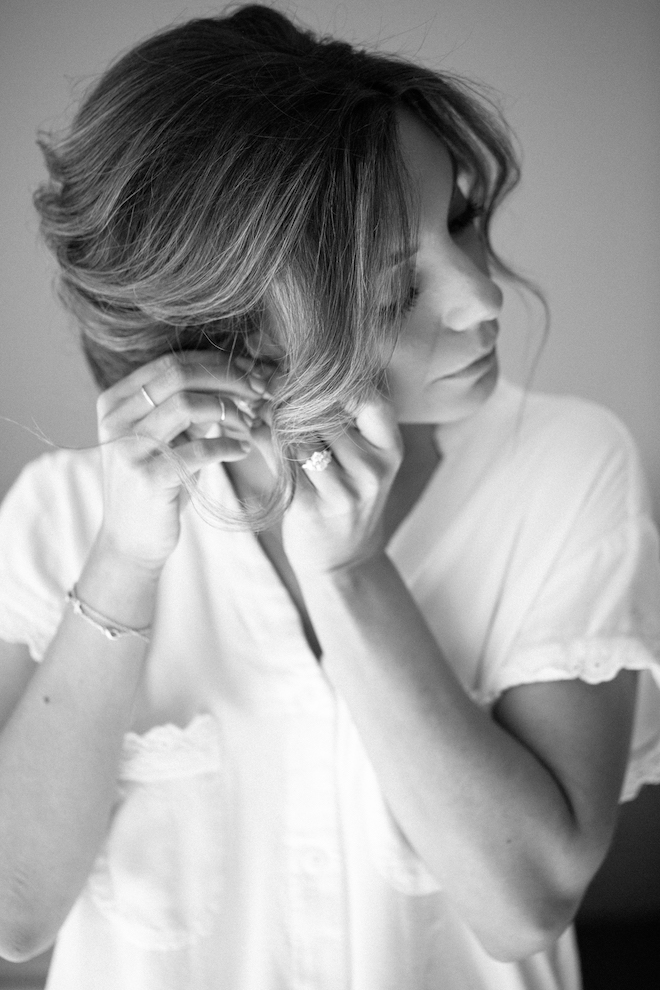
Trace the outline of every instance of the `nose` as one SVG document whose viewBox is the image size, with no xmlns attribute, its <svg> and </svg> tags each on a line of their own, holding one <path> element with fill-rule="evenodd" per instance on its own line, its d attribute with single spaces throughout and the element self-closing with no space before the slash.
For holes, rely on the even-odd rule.
<svg viewBox="0 0 660 990">
<path fill-rule="evenodd" d="M 445 327 L 456 331 L 469 330 L 482 323 L 496 319 L 501 312 L 503 301 L 502 292 L 483 267 L 459 249 L 455 249 L 449 258 L 445 260 L 443 283 L 441 293 L 442 320 Z"/>
</svg>

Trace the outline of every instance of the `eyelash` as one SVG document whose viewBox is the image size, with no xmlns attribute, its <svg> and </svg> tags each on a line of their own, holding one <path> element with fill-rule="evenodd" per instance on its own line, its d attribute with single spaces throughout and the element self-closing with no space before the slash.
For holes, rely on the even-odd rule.
<svg viewBox="0 0 660 990">
<path fill-rule="evenodd" d="M 481 216 L 482 210 L 477 203 L 468 200 L 459 214 L 448 221 L 448 229 L 451 234 L 459 233 L 465 229 L 472 223 Z"/>
<path fill-rule="evenodd" d="M 412 310 L 419 295 L 419 291 L 418 286 L 411 286 L 401 309 L 402 316 L 408 313 Z"/>
<path fill-rule="evenodd" d="M 481 216 L 483 211 L 477 203 L 468 200 L 459 214 L 449 220 L 447 225 L 450 234 L 454 235 L 460 233 Z M 401 317 L 406 315 L 413 309 L 420 293 L 418 286 L 412 285 L 404 301 L 399 310 Z M 395 306 L 387 307 L 386 312 L 390 314 L 394 314 Z"/>
<path fill-rule="evenodd" d="M 412 310 L 419 295 L 419 289 L 415 286 L 411 286 L 404 301 L 398 306 L 394 303 L 387 306 L 381 307 L 381 315 L 385 320 L 389 322 L 397 318 L 403 318 Z"/>
</svg>

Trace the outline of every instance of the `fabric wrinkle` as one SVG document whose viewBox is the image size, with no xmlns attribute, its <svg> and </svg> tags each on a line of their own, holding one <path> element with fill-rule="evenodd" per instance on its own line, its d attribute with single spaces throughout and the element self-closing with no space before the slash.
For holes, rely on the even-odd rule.
<svg viewBox="0 0 660 990">
<path fill-rule="evenodd" d="M 573 933 L 568 930 L 549 951 L 512 964 L 496 962 L 484 952 L 393 817 L 349 711 L 305 641 L 297 610 L 252 533 L 218 531 L 188 507 L 182 514 L 181 538 L 160 579 L 153 637 L 133 728 L 125 737 L 110 830 L 87 884 L 59 934 L 47 986 L 58 990 L 215 990 L 220 983 L 235 990 L 478 990 L 578 990 L 579 980 Z M 472 420 L 438 432 L 442 463 L 387 549 L 445 657 L 473 701 L 488 710 L 504 689 L 576 677 L 597 684 L 625 668 L 641 671 L 631 754 L 622 799 L 632 797 L 646 781 L 660 781 L 660 571 L 657 539 L 634 449 L 616 418 L 586 402 L 535 395 L 503 382 Z M 28 644 L 35 660 L 42 656 L 58 624 L 65 592 L 77 578 L 98 530 L 102 504 L 98 452 L 60 452 L 46 455 L 26 468 L 0 509 L 0 638 Z M 224 471 L 207 470 L 200 481 L 212 498 L 231 505 L 232 491 Z"/>
</svg>

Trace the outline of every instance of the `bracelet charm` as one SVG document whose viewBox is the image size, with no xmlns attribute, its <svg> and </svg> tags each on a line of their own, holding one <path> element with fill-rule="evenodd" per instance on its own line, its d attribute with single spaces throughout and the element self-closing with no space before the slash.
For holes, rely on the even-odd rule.
<svg viewBox="0 0 660 990">
<path fill-rule="evenodd" d="M 147 643 L 150 642 L 151 627 L 149 626 L 138 629 L 115 622 L 93 608 L 79 598 L 75 584 L 65 597 L 65 602 L 72 607 L 74 613 L 80 616 L 100 632 L 108 639 L 113 641 L 123 636 L 131 636 L 136 637 Z"/>
</svg>

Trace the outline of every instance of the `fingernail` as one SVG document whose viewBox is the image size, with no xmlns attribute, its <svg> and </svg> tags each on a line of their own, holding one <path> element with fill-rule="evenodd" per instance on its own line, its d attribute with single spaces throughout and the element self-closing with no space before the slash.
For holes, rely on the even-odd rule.
<svg viewBox="0 0 660 990">
<path fill-rule="evenodd" d="M 267 387 L 265 382 L 255 373 L 251 373 L 248 377 L 248 381 L 251 388 L 261 396 L 265 396 L 267 393 Z"/>
<path fill-rule="evenodd" d="M 247 452 L 251 450 L 251 443 L 247 441 L 240 441 L 240 446 L 243 451 Z"/>
<path fill-rule="evenodd" d="M 240 399 L 235 400 L 235 404 L 238 410 L 248 416 L 252 419 L 256 416 L 256 412 L 254 404 L 246 400 Z"/>
<path fill-rule="evenodd" d="M 254 361 L 248 358 L 240 356 L 238 357 L 234 357 L 231 359 L 234 365 L 241 370 L 248 372 L 252 371 L 254 365 Z"/>
</svg>

